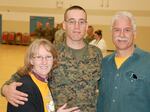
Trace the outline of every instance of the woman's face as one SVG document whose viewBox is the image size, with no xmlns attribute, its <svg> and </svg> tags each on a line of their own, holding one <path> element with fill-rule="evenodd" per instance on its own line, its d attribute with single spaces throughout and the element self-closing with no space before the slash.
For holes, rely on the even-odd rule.
<svg viewBox="0 0 150 112">
<path fill-rule="evenodd" d="M 31 64 L 33 65 L 33 70 L 37 73 L 42 77 L 44 78 L 47 77 L 47 76 L 51 69 L 53 64 L 53 57 L 52 53 L 48 52 L 42 44 L 39 48 L 38 54 L 34 56 L 31 60 Z"/>
<path fill-rule="evenodd" d="M 96 33 L 94 33 L 94 37 L 96 40 L 100 40 L 101 39 L 101 35 L 99 35 Z"/>
</svg>

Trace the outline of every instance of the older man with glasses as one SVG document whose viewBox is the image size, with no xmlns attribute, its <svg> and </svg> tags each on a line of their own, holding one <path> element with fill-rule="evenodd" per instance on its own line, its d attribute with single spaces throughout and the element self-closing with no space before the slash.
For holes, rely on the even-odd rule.
<svg viewBox="0 0 150 112">
<path fill-rule="evenodd" d="M 122 11 L 124 12 L 119 12 L 113 17 L 112 22 L 112 40 L 116 48 L 116 51 L 110 55 L 106 56 L 102 61 L 102 76 L 99 84 L 100 94 L 98 100 L 97 112 L 150 112 L 150 86 L 149 88 L 150 82 L 150 53 L 146 52 L 139 48 L 135 45 L 136 31 L 136 25 L 135 20 L 133 16 L 130 12 Z"/>
</svg>

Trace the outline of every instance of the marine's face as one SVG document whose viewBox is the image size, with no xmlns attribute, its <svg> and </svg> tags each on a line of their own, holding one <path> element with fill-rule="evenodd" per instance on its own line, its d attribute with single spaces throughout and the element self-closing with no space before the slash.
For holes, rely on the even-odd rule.
<svg viewBox="0 0 150 112">
<path fill-rule="evenodd" d="M 63 26 L 66 32 L 67 39 L 71 41 L 79 41 L 83 40 L 84 37 L 86 33 L 87 29 L 87 24 L 86 15 L 84 11 L 76 9 L 72 10 L 69 10 L 66 15 L 66 21 L 64 21 Z"/>
<path fill-rule="evenodd" d="M 114 22 L 112 30 L 112 39 L 115 46 L 117 50 L 127 50 L 133 47 L 134 47 L 135 34 L 135 30 L 134 32 L 133 27 L 130 20 L 128 20 L 130 19 L 126 17 L 122 17 L 118 19 Z"/>
</svg>

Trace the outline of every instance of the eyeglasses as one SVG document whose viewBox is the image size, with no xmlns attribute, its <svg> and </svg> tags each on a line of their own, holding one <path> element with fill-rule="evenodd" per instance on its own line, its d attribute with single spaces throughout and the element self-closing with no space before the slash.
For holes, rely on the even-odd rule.
<svg viewBox="0 0 150 112">
<path fill-rule="evenodd" d="M 112 29 L 113 33 L 118 34 L 122 33 L 123 32 L 125 34 L 129 34 L 133 32 L 133 29 L 131 28 L 127 28 L 129 27 L 123 29 L 119 28 L 114 28 Z"/>
<path fill-rule="evenodd" d="M 49 61 L 53 59 L 53 56 L 34 56 L 33 58 L 38 61 L 41 61 L 45 59 L 47 61 Z"/>
<path fill-rule="evenodd" d="M 77 21 L 74 19 L 70 19 L 65 21 L 66 22 L 70 25 L 76 25 L 78 22 L 78 25 L 82 26 L 86 25 L 87 21 L 85 19 L 81 19 Z"/>
</svg>

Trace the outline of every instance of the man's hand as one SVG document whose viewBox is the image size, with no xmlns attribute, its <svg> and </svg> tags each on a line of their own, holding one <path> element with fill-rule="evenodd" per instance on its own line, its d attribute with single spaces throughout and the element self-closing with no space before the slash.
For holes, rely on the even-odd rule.
<svg viewBox="0 0 150 112">
<path fill-rule="evenodd" d="M 6 98 L 9 103 L 16 107 L 18 107 L 20 105 L 24 105 L 25 101 L 28 101 L 28 97 L 27 99 L 28 95 L 24 93 L 17 90 L 16 91 L 16 87 L 20 86 L 23 84 L 19 82 L 14 82 L 9 85 L 4 85 L 2 89 L 2 92 L 3 94 Z"/>
<path fill-rule="evenodd" d="M 66 108 L 67 106 L 67 104 L 65 104 L 56 111 L 58 112 L 80 112 L 79 108 L 78 107 Z"/>
</svg>

